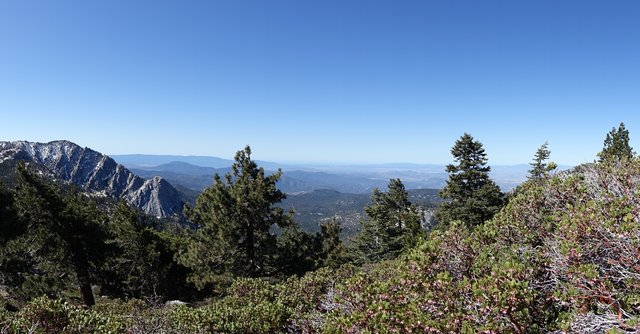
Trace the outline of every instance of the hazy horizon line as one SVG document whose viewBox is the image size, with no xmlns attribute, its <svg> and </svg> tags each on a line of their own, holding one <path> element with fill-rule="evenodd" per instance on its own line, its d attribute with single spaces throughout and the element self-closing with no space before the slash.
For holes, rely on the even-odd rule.
<svg viewBox="0 0 640 334">
<path fill-rule="evenodd" d="M 303 160 L 292 160 L 284 159 L 282 160 L 266 158 L 253 159 L 258 162 L 295 166 L 296 165 L 332 167 L 340 167 L 381 166 L 379 167 L 404 165 L 411 166 L 445 166 L 453 162 L 411 162 L 403 161 L 381 162 L 365 162 L 333 161 Z M 234 157 L 226 158 L 213 155 L 185 154 L 158 154 L 136 153 L 114 154 L 105 154 L 111 157 L 142 156 L 196 158 L 210 158 L 223 160 L 232 162 Z M 523 166 L 529 166 L 531 162 L 503 163 L 494 163 L 493 165 L 489 159 L 487 165 L 492 166 L 506 167 Z M 573 167 L 581 164 L 593 162 L 594 161 L 587 161 L 580 163 L 560 163 L 551 159 L 548 161 L 553 161 L 560 167 Z M 178 159 L 174 162 L 180 162 Z M 193 163 L 185 162 L 194 165 Z"/>
</svg>

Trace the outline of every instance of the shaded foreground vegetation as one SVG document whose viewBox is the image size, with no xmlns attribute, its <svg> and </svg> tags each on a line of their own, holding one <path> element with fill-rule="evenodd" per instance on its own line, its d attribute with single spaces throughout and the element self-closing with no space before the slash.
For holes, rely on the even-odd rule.
<svg viewBox="0 0 640 334">
<path fill-rule="evenodd" d="M 600 161 L 555 174 L 544 145 L 533 160 L 531 178 L 504 198 L 506 205 L 480 222 L 480 214 L 494 210 L 496 197 L 483 204 L 475 194 L 459 192 L 438 215 L 446 220 L 428 233 L 415 227 L 420 220 L 399 181 L 391 181 L 387 192 L 375 192 L 362 233 L 346 246 L 336 236 L 340 228 L 338 221 L 326 226 L 321 234 L 303 236 L 283 211 L 268 211 L 293 232 L 269 235 L 263 239 L 275 238 L 271 253 L 261 253 L 264 259 L 242 256 L 222 266 L 212 262 L 198 263 L 196 253 L 209 242 L 204 236 L 191 245 L 190 230 L 159 230 L 143 224 L 124 229 L 139 237 L 135 231 L 147 231 L 152 241 L 130 241 L 141 248 L 133 252 L 157 260 L 152 254 L 173 254 L 162 261 L 148 263 L 165 273 L 156 280 L 175 282 L 174 289 L 184 288 L 180 297 L 193 302 L 189 305 L 163 305 L 164 299 L 151 300 L 155 290 L 143 288 L 163 286 L 146 280 L 146 275 L 158 275 L 145 264 L 122 266 L 142 271 L 135 276 L 120 274 L 125 283 L 113 284 L 123 290 L 98 299 L 92 308 L 79 306 L 59 288 L 53 298 L 43 297 L 18 299 L 17 291 L 31 291 L 31 296 L 39 294 L 23 282 L 3 271 L 3 281 L 15 309 L 0 311 L 0 330 L 9 333 L 323 333 L 603 333 L 619 333 L 640 331 L 640 163 L 634 155 L 627 157 L 628 136 L 611 135 L 625 130 L 623 126 L 609 133 Z M 19 223 L 13 228 L 3 225 L 3 230 L 15 233 L 2 235 L 3 250 L 20 249 L 8 247 L 21 235 Z M 21 215 L 8 205 L 0 208 L 5 223 L 19 221 Z M 1 268 L 30 267 L 5 252 Z M 208 196 L 227 196 L 226 187 L 236 183 L 231 177 Z M 106 270 L 91 267 L 89 272 L 99 284 Z M 200 215 L 200 226 L 219 221 L 229 224 L 224 215 L 207 221 Z M 492 188 L 491 181 L 475 175 L 480 189 Z M 462 158 L 452 176 L 463 174 L 467 165 Z M 226 250 L 222 249 L 202 260 L 213 261 Z M 122 231 L 106 240 L 126 240 Z M 47 279 L 44 268 L 31 276 Z M 121 262 L 135 257 L 115 253 Z M 285 259 L 293 259 L 304 267 L 288 265 Z M 467 213 L 461 221 L 451 211 Z M 123 252 L 131 244 L 119 241 Z M 206 235 L 222 237 L 224 232 Z M 453 185 L 460 177 L 450 178 Z M 32 260 L 28 251 L 24 260 Z"/>
</svg>

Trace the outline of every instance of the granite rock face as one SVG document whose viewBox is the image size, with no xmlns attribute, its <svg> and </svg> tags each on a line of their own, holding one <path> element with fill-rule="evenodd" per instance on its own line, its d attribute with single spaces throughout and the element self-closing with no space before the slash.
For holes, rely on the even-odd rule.
<svg viewBox="0 0 640 334">
<path fill-rule="evenodd" d="M 47 143 L 38 143 L 23 141 L 6 142 L 0 142 L 0 164 L 10 160 L 21 160 L 39 165 L 51 177 L 73 183 L 85 191 L 124 200 L 132 205 L 153 216 L 164 218 L 181 212 L 183 204 L 180 194 L 175 188 L 164 179 L 157 177 L 147 180 L 137 176 L 108 156 L 95 151 L 89 148 L 84 148 L 68 141 L 54 141 Z"/>
</svg>

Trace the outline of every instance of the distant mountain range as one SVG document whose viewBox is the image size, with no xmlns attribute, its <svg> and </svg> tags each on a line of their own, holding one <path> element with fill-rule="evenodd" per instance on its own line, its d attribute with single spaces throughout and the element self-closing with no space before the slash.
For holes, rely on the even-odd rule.
<svg viewBox="0 0 640 334">
<path fill-rule="evenodd" d="M 369 166 L 331 166 L 287 165 L 268 162 L 256 162 L 271 173 L 280 168 L 284 171 L 277 187 L 289 195 L 279 206 L 295 212 L 294 220 L 307 232 L 319 232 L 321 224 L 335 218 L 341 222 L 343 227 L 343 237 L 347 239 L 355 235 L 360 228 L 359 222 L 367 218 L 363 209 L 370 201 L 372 189 L 377 188 L 385 190 L 391 178 L 401 178 L 407 188 L 424 188 L 409 190 L 411 202 L 420 206 L 425 213 L 426 219 L 432 214 L 436 204 L 440 202 L 437 189 L 443 186 L 447 177 L 443 166 L 430 165 L 392 164 Z M 213 184 L 213 174 L 223 175 L 231 171 L 232 160 L 226 160 L 218 158 L 190 156 L 175 156 L 115 155 L 115 159 L 129 167 L 135 174 L 148 178 L 160 176 L 175 186 L 184 196 L 187 201 L 193 203 L 200 192 Z"/>
<path fill-rule="evenodd" d="M 369 193 L 375 188 L 385 188 L 391 178 L 400 178 L 408 189 L 439 189 L 445 185 L 448 175 L 445 171 L 445 165 L 396 163 L 392 164 L 346 165 L 282 164 L 261 161 L 257 163 L 267 170 L 275 171 L 280 167 L 284 173 L 279 185 L 280 189 L 288 193 L 308 192 L 317 189 L 330 189 L 345 193 Z M 214 173 L 223 174 L 227 173 L 233 161 L 214 157 L 165 155 L 114 155 L 114 159 L 129 168 L 137 174 L 146 177 L 161 176 L 173 183 L 198 192 L 211 185 Z M 530 166 L 526 164 L 507 166 L 492 166 L 491 176 L 503 191 L 507 191 L 526 180 Z"/>
<path fill-rule="evenodd" d="M 401 177 L 404 181 L 407 174 L 399 174 L 388 177 L 370 174 L 341 174 L 316 171 L 294 170 L 284 172 L 278 183 L 278 189 L 290 194 L 313 191 L 319 189 L 331 189 L 342 193 L 369 194 L 375 188 L 385 188 L 391 177 Z M 213 184 L 213 174 L 223 175 L 229 172 L 230 168 L 221 168 L 201 167 L 182 162 L 173 162 L 168 164 L 145 168 L 131 168 L 132 172 L 146 178 L 151 178 L 157 176 L 164 178 L 173 184 L 184 187 L 196 192 L 200 192 Z M 419 181 L 406 181 L 405 186 L 409 188 L 426 188 L 431 189 L 440 188 L 444 183 L 443 178 L 439 175 Z"/>
<path fill-rule="evenodd" d="M 15 173 L 15 167 L 18 161 L 23 161 L 34 166 L 40 173 L 51 178 L 73 183 L 81 189 L 97 195 L 106 196 L 116 199 L 122 199 L 150 215 L 162 218 L 168 217 L 181 212 L 184 203 L 181 194 L 168 182 L 160 177 L 153 177 L 149 179 L 144 179 L 134 174 L 122 165 L 115 162 L 112 158 L 88 148 L 84 148 L 68 141 L 54 141 L 47 143 L 38 143 L 23 141 L 5 142 L 0 142 L 0 177 L 10 181 Z"/>
<path fill-rule="evenodd" d="M 411 202 L 421 207 L 427 220 L 433 214 L 435 207 L 441 200 L 438 195 L 438 190 L 444 186 L 448 176 L 443 165 L 397 164 L 362 165 L 291 165 L 268 162 L 257 162 L 260 166 L 272 172 L 279 168 L 283 169 L 283 175 L 278 184 L 279 189 L 287 193 L 287 198 L 279 206 L 296 211 L 294 219 L 305 231 L 318 232 L 322 223 L 336 218 L 343 224 L 343 238 L 350 238 L 361 228 L 359 222 L 367 218 L 363 209 L 370 201 L 371 193 L 374 188 L 385 190 L 390 178 L 400 178 L 409 190 Z M 217 158 L 190 156 L 159 156 L 130 155 L 126 156 L 114 156 L 119 162 L 128 166 L 135 174 L 148 178 L 160 176 L 167 180 L 179 190 L 187 201 L 193 203 L 200 192 L 213 184 L 213 174 L 223 175 L 229 172 L 233 161 Z M 514 166 L 494 166 L 492 176 L 504 190 L 509 190 L 526 179 L 529 164 Z"/>
<path fill-rule="evenodd" d="M 124 155 L 109 155 L 120 163 L 130 168 L 149 168 L 167 164 L 170 165 L 175 162 L 182 162 L 197 166 L 216 168 L 222 168 L 229 167 L 233 164 L 233 160 L 209 156 L 194 156 L 172 155 L 158 155 L 136 154 L 128 154 Z M 258 160 L 257 162 L 262 168 L 276 170 L 284 165 L 272 162 L 271 162 Z"/>
</svg>

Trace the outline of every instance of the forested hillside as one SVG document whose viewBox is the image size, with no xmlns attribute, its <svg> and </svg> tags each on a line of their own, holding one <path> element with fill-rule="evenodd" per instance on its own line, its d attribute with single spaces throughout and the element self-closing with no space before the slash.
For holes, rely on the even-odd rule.
<svg viewBox="0 0 640 334">
<path fill-rule="evenodd" d="M 68 185 L 41 178 L 23 164 L 18 164 L 16 184 L 0 190 L 0 293 L 4 307 L 0 314 L 0 331 L 4 333 L 624 333 L 640 332 L 640 162 L 629 145 L 629 132 L 622 124 L 608 133 L 595 162 L 557 173 L 546 142 L 533 156 L 529 180 L 504 195 L 489 176 L 491 169 L 482 143 L 466 133 L 452 146 L 453 163 L 447 166 L 448 181 L 439 194 L 442 200 L 435 211 L 435 225 L 426 224 L 424 213 L 399 179 L 390 179 L 386 188 L 373 190 L 365 208 L 360 231 L 350 240 L 341 240 L 342 221 L 337 218 L 326 221 L 317 233 L 303 232 L 294 215 L 278 206 L 286 196 L 276 186 L 281 173 L 268 174 L 252 160 L 249 146 L 237 153 L 232 169 L 225 175 L 215 175 L 213 185 L 199 194 L 194 205 L 184 208 L 189 225 L 178 225 L 145 216 L 123 202 L 112 205 L 101 203 Z"/>
<path fill-rule="evenodd" d="M 332 190 L 321 189 L 310 192 L 290 195 L 280 204 L 286 210 L 294 210 L 294 220 L 299 223 L 303 230 L 311 232 L 320 232 L 322 224 L 335 218 L 341 222 L 343 230 L 342 237 L 347 240 L 355 236 L 361 227 L 360 222 L 366 218 L 365 208 L 370 202 L 372 197 L 368 194 L 358 194 L 342 193 Z M 429 223 L 437 205 L 441 200 L 438 195 L 438 189 L 411 189 L 407 190 L 409 201 L 419 207 L 425 215 L 425 224 Z"/>
</svg>

